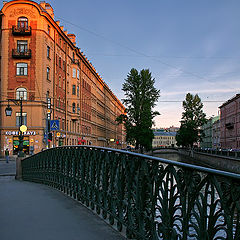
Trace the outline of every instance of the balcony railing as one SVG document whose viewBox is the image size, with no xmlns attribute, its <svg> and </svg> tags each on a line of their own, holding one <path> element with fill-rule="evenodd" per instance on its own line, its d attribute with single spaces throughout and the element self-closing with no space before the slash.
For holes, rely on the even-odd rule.
<svg viewBox="0 0 240 240">
<path fill-rule="evenodd" d="M 18 35 L 23 36 L 27 36 L 31 35 L 31 29 L 30 25 L 29 27 L 22 27 L 16 26 L 12 26 L 12 34 L 15 35 L 20 36 Z"/>
<path fill-rule="evenodd" d="M 12 52 L 12 56 L 13 58 L 22 59 L 27 59 L 31 58 L 31 50 L 29 49 L 30 50 L 20 51 L 17 49 L 13 49 Z"/>
</svg>

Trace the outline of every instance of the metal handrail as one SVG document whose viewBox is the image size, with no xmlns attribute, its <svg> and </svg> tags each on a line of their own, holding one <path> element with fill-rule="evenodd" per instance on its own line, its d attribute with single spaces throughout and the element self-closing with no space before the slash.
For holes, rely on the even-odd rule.
<svg viewBox="0 0 240 240">
<path fill-rule="evenodd" d="M 117 229 L 121 231 L 125 230 L 127 238 L 134 239 L 181 239 L 185 240 L 192 239 L 224 239 L 233 240 L 240 239 L 240 175 L 227 172 L 194 165 L 116 149 L 94 146 L 63 146 L 49 149 L 27 158 L 22 161 L 22 168 L 23 180 L 31 181 L 46 184 L 55 188 L 74 198 L 100 215 L 112 225 L 116 222 Z"/>
</svg>

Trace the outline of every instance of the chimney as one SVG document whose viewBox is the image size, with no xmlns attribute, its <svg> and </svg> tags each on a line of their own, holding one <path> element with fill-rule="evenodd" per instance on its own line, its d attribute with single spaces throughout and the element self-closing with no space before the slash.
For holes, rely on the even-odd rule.
<svg viewBox="0 0 240 240">
<path fill-rule="evenodd" d="M 75 46 L 76 44 L 76 38 L 75 34 L 67 34 L 68 37 Z"/>
</svg>

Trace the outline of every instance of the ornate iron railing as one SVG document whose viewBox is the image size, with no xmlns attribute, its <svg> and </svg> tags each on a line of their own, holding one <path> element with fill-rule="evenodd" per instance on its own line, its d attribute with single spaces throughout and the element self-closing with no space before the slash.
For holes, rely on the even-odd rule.
<svg viewBox="0 0 240 240">
<path fill-rule="evenodd" d="M 79 201 L 109 221 L 111 225 L 115 224 L 118 230 L 124 232 L 129 239 L 162 239 L 167 240 L 176 239 L 221 240 L 219 239 L 240 240 L 240 175 L 228 173 L 206 168 L 134 153 L 106 148 L 86 146 L 75 146 L 69 147 L 65 146 L 47 150 L 26 159 L 22 161 L 22 168 L 23 180 L 31 181 L 46 184 L 59 190 Z"/>
<path fill-rule="evenodd" d="M 31 35 L 31 30 L 32 30 L 31 26 L 26 27 L 28 26 L 23 27 L 17 26 L 12 26 L 12 33 L 13 35 L 22 36 L 27 36 Z"/>
<path fill-rule="evenodd" d="M 17 49 L 12 49 L 12 57 L 14 58 L 23 59 L 27 59 L 31 58 L 31 49 L 26 50 L 24 51 L 20 51 Z"/>
</svg>

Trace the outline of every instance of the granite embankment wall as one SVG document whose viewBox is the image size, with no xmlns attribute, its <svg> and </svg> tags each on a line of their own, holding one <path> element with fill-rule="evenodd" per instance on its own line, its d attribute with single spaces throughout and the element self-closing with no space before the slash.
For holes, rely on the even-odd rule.
<svg viewBox="0 0 240 240">
<path fill-rule="evenodd" d="M 230 172 L 239 173 L 240 173 L 240 159 L 238 158 L 234 158 L 230 157 L 222 156 L 211 154 L 205 153 L 201 153 L 193 151 L 192 152 L 188 150 L 179 149 L 178 152 L 180 154 L 183 156 L 189 156 L 194 159 L 193 162 L 195 161 L 216 169 Z"/>
</svg>

